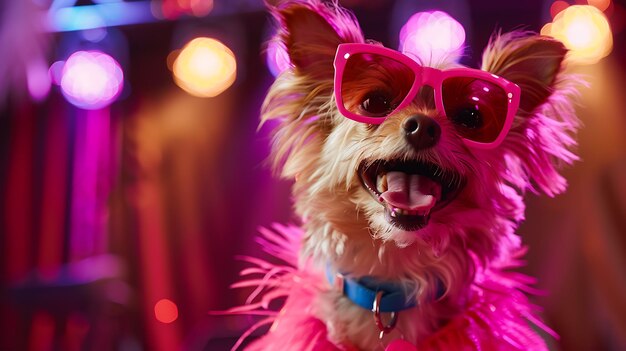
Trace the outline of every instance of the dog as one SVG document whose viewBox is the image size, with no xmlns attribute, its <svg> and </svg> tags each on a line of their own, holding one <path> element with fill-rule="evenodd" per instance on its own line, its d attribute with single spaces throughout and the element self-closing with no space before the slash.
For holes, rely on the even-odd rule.
<svg viewBox="0 0 626 351">
<path fill-rule="evenodd" d="M 260 241 L 266 251 L 285 262 L 279 263 L 248 257 L 253 266 L 243 271 L 244 279 L 233 286 L 257 288 L 244 306 L 233 308 L 229 312 L 266 316 L 243 335 L 234 348 L 259 327 L 270 324 L 269 332 L 248 345 L 248 350 L 547 350 L 538 330 L 554 333 L 540 320 L 524 292 L 532 292 L 532 279 L 515 272 L 526 250 L 514 230 L 524 218 L 524 194 L 528 191 L 554 196 L 564 191 L 567 184 L 558 169 L 577 160 L 575 134 L 579 126 L 574 109 L 580 79 L 564 73 L 566 48 L 557 40 L 527 32 L 495 33 L 484 51 L 480 70 L 460 66 L 458 52 L 442 57 L 419 57 L 413 53 L 396 51 L 364 37 L 354 16 L 334 3 L 300 0 L 269 7 L 279 26 L 275 40 L 288 51 L 291 67 L 279 75 L 267 94 L 262 110 L 262 123 L 274 122 L 272 162 L 282 177 L 293 180 L 294 211 L 303 220 L 299 226 L 274 225 L 261 231 Z M 284 305 L 277 311 L 270 308 L 279 299 Z"/>
</svg>

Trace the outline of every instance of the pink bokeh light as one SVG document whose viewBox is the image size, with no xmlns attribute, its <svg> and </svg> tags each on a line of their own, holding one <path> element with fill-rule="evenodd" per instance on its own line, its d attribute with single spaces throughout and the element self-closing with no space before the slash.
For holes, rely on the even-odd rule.
<svg viewBox="0 0 626 351">
<path fill-rule="evenodd" d="M 281 42 L 275 41 L 270 41 L 267 48 L 266 55 L 267 64 L 268 68 L 274 77 L 278 76 L 282 72 L 287 69 L 291 66 L 291 62 L 285 47 Z"/>
<path fill-rule="evenodd" d="M 462 25 L 448 14 L 441 11 L 436 11 L 432 12 L 420 12 L 413 15 L 402 28 L 400 34 L 400 51 L 418 58 L 423 62 L 438 62 L 438 60 L 462 49 L 465 41 L 465 31 Z"/>
<path fill-rule="evenodd" d="M 63 66 L 60 82 L 61 89 L 63 94 L 68 101 L 74 105 L 81 108 L 91 110 L 103 108 L 111 103 L 118 97 L 122 90 L 123 86 L 123 72 L 118 62 L 110 56 L 104 53 L 97 51 L 79 51 L 72 54 L 67 60 Z"/>
<path fill-rule="evenodd" d="M 51 86 L 51 80 L 47 70 L 47 64 L 42 60 L 35 60 L 28 65 L 26 70 L 27 86 L 29 92 L 31 97 L 36 101 L 43 101 L 47 96 L 50 90 Z"/>
</svg>

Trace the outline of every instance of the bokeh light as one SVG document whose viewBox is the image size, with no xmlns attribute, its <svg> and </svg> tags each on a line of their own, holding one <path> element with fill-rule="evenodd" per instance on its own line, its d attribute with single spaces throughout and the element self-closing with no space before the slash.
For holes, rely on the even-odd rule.
<svg viewBox="0 0 626 351">
<path fill-rule="evenodd" d="M 50 90 L 51 86 L 51 79 L 48 73 L 48 68 L 46 63 L 41 60 L 37 60 L 30 63 L 27 67 L 26 73 L 27 83 L 27 87 L 31 97 L 36 101 L 43 101 L 47 96 Z"/>
<path fill-rule="evenodd" d="M 553 19 L 561 12 L 570 6 L 570 5 L 567 1 L 557 0 L 559 1 L 554 1 L 551 6 L 550 9 L 551 18 Z"/>
<path fill-rule="evenodd" d="M 275 41 L 270 41 L 267 48 L 266 53 L 266 60 L 268 68 L 274 77 L 278 76 L 282 72 L 287 69 L 291 66 L 291 62 L 285 47 L 281 42 Z"/>
<path fill-rule="evenodd" d="M 215 39 L 202 37 L 204 38 L 197 38 L 188 43 L 180 52 L 173 65 L 173 69 L 174 79 L 177 85 L 192 95 L 200 97 L 213 97 L 218 95 L 227 89 L 234 83 L 236 76 L 236 60 L 232 51 L 222 43 Z"/>
<path fill-rule="evenodd" d="M 597 8 L 601 11 L 604 11 L 608 9 L 611 4 L 611 0 L 588 0 L 587 2 L 588 4 Z"/>
<path fill-rule="evenodd" d="M 402 28 L 400 34 L 400 50 L 406 54 L 409 53 L 420 58 L 426 62 L 436 62 L 451 53 L 461 49 L 465 41 L 465 30 L 461 24 L 445 12 L 437 11 L 432 12 L 420 12 L 413 15 Z"/>
<path fill-rule="evenodd" d="M 201 17 L 208 15 L 213 10 L 214 4 L 214 0 L 163 0 L 157 1 L 153 0 L 153 3 L 160 4 L 160 9 L 161 13 L 164 18 L 173 19 L 177 18 L 185 14 Z"/>
<path fill-rule="evenodd" d="M 62 93 L 69 102 L 78 107 L 85 109 L 98 109 L 106 106 L 113 102 L 121 93 L 123 86 L 123 72 L 118 62 L 110 56 L 104 53 L 97 51 L 79 51 L 72 54 L 63 65 L 60 82 Z"/>
<path fill-rule="evenodd" d="M 163 323 L 171 323 L 175 321 L 178 317 L 178 308 L 175 303 L 168 299 L 161 299 L 155 304 L 154 308 L 155 318 L 159 321 Z"/>
<path fill-rule="evenodd" d="M 612 34 L 607 18 L 598 8 L 587 5 L 577 5 L 571 6 L 557 14 L 553 22 L 545 25 L 541 30 L 541 34 L 551 36 L 560 41 L 570 50 L 568 57 L 572 62 L 583 64 L 592 64 L 597 62 L 611 52 L 613 43 Z"/>
</svg>

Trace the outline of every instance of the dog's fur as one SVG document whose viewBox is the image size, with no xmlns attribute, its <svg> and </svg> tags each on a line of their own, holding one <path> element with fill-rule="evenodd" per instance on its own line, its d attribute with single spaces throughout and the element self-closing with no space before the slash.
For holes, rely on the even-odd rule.
<svg viewBox="0 0 626 351">
<path fill-rule="evenodd" d="M 270 319 L 274 324 L 269 334 L 255 344 L 255 349 L 292 350 L 334 348 L 369 350 L 380 349 L 395 339 L 402 338 L 424 348 L 443 336 L 441 330 L 453 328 L 455 317 L 468 314 L 479 298 L 487 312 L 474 311 L 486 325 L 474 327 L 485 330 L 465 338 L 508 338 L 496 332 L 499 323 L 506 325 L 508 320 L 520 319 L 512 329 L 519 328 L 510 338 L 535 343 L 516 347 L 541 349 L 545 346 L 524 323 L 532 316 L 530 304 L 518 290 L 526 284 L 520 277 L 506 276 L 505 269 L 517 265 L 516 261 L 523 252 L 519 237 L 513 233 L 524 216 L 523 194 L 528 190 L 553 196 L 565 190 L 566 183 L 557 170 L 560 163 L 571 163 L 578 158 L 569 150 L 576 144 L 573 136 L 578 126 L 573 107 L 577 81 L 562 72 L 566 50 L 562 44 L 549 38 L 523 32 L 495 34 L 484 52 L 481 69 L 515 82 L 522 90 L 520 107 L 511 130 L 498 148 L 486 150 L 467 148 L 449 121 L 436 112 L 427 94 L 418 96 L 413 104 L 393 114 L 378 127 L 346 119 L 337 110 L 333 96 L 333 59 L 338 43 L 366 43 L 356 19 L 337 5 L 310 0 L 289 2 L 271 10 L 280 25 L 275 39 L 286 48 L 293 66 L 281 74 L 268 92 L 262 112 L 262 122 L 276 121 L 272 158 L 282 177 L 296 180 L 293 189 L 296 213 L 303 218 L 301 243 L 293 243 L 293 238 L 283 238 L 298 230 L 280 227 L 277 233 L 266 232 L 273 254 L 300 247 L 298 268 L 274 269 L 257 261 L 266 277 L 240 284 L 273 288 L 262 304 L 279 295 L 288 295 L 284 310 Z M 460 193 L 446 206 L 432 213 L 426 227 L 413 231 L 400 229 L 386 221 L 383 207 L 364 189 L 357 171 L 360 165 L 379 160 L 401 159 L 429 161 L 438 164 L 442 170 L 458 174 L 466 183 Z M 418 307 L 400 313 L 396 330 L 381 341 L 371 313 L 353 304 L 325 282 L 322 271 L 328 266 L 334 271 L 347 272 L 353 277 L 370 276 L 397 282 L 417 282 Z M 441 138 L 433 148 L 418 151 L 405 141 L 402 122 L 414 113 L 422 113 L 437 121 L 441 128 Z M 514 298 L 511 311 L 496 310 L 495 302 L 486 303 L 487 285 L 500 292 L 498 299 Z M 456 65 L 453 56 L 439 58 L 418 58 L 422 65 L 445 69 Z M 499 349 L 516 349 L 515 342 L 474 341 L 466 345 L 495 345 Z M 442 282 L 446 293 L 436 301 L 429 300 Z M 306 338 L 307 328 L 324 332 Z M 484 317 L 490 308 L 495 317 Z"/>
</svg>

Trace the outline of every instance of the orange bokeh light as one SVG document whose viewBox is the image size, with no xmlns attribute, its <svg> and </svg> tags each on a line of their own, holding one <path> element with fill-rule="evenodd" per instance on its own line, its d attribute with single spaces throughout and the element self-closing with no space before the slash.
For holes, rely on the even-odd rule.
<svg viewBox="0 0 626 351">
<path fill-rule="evenodd" d="M 608 9 L 611 4 L 611 0 L 587 0 L 588 4 L 597 8 L 601 11 L 604 11 Z"/>
<path fill-rule="evenodd" d="M 598 8 L 587 5 L 575 5 L 567 8 L 556 15 L 553 22 L 547 24 L 541 29 L 541 34 L 551 36 L 560 41 L 569 49 L 568 58 L 573 62 L 584 64 L 592 64 L 597 62 L 611 52 L 613 45 L 613 40 L 611 30 L 607 18 Z"/>
<path fill-rule="evenodd" d="M 215 39 L 202 37 L 194 39 L 187 44 L 179 53 L 173 64 L 174 79 L 177 85 L 192 95 L 200 97 L 213 97 L 220 94 L 234 83 L 236 76 L 236 60 L 232 51 L 222 43 Z"/>
</svg>

